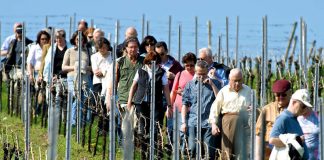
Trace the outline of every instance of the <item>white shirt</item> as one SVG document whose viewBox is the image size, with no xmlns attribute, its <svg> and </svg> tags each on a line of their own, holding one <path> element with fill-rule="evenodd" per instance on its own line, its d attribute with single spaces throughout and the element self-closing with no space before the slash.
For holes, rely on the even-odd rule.
<svg viewBox="0 0 324 160">
<path fill-rule="evenodd" d="M 108 83 L 110 83 L 112 79 L 113 64 L 113 60 L 111 54 L 109 53 L 110 54 L 106 57 L 103 57 L 100 52 L 94 53 L 96 54 L 91 55 L 91 65 L 93 72 L 98 69 L 103 73 L 103 77 L 99 77 L 95 75 L 93 75 L 93 84 L 96 84 L 101 83 L 102 85 L 102 95 L 105 95 L 108 85 Z"/>
<path fill-rule="evenodd" d="M 16 39 L 15 34 L 14 34 L 10 36 L 5 39 L 1 47 L 1 51 L 6 50 L 6 52 L 9 48 L 9 44 L 10 44 L 12 40 Z"/>
<path fill-rule="evenodd" d="M 238 112 L 243 109 L 244 110 L 248 109 L 248 108 L 251 104 L 251 89 L 250 87 L 243 84 L 241 89 L 237 92 L 231 89 L 229 85 L 224 86 L 218 93 L 215 100 L 212 105 L 210 110 L 209 121 L 211 123 L 215 122 L 216 124 L 220 113 L 225 114 L 223 113 Z"/>
<path fill-rule="evenodd" d="M 27 64 L 31 64 L 34 68 L 35 71 L 39 70 L 41 65 L 42 57 L 42 49 L 39 44 L 35 44 L 37 45 L 31 45 L 30 50 L 28 54 L 27 60 Z"/>
</svg>

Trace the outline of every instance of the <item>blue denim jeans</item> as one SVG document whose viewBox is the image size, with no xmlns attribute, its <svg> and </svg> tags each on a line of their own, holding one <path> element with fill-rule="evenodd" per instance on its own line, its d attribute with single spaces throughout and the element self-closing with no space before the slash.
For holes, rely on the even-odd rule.
<svg viewBox="0 0 324 160">
<path fill-rule="evenodd" d="M 197 143 L 201 143 L 199 145 L 205 146 L 204 143 L 208 146 L 208 153 L 209 159 L 215 159 L 215 149 L 216 145 L 215 140 L 215 136 L 212 135 L 211 130 L 213 129 L 209 128 L 201 128 L 201 138 L 202 142 L 198 142 L 196 141 L 197 137 L 197 127 L 190 126 L 188 127 L 189 137 L 188 139 L 189 143 L 189 153 L 191 158 L 195 158 L 196 156 L 196 147 Z M 205 154 L 205 159 L 206 159 L 207 154 L 206 156 Z M 201 152 L 203 153 L 205 152 Z"/>
<path fill-rule="evenodd" d="M 76 93 L 74 91 L 74 77 L 70 76 L 68 76 L 67 79 L 69 91 L 73 91 L 72 92 L 75 98 L 74 99 L 72 105 L 72 115 L 71 124 L 74 125 L 76 124 L 77 112 L 77 101 L 78 101 Z M 85 100 L 85 94 L 83 88 L 81 91 L 81 106 L 79 110 L 80 114 L 80 120 L 82 120 L 83 115 L 82 110 L 84 106 L 83 103 Z M 89 108 L 87 111 L 86 120 L 88 121 L 90 120 L 91 112 Z M 88 84 L 90 83 L 89 80 L 85 90 L 87 91 L 92 87 Z"/>
</svg>

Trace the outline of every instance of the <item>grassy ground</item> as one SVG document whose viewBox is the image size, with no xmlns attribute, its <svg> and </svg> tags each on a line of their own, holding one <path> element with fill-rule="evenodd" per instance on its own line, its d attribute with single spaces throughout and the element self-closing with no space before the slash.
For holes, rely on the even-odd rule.
<svg viewBox="0 0 324 160">
<path fill-rule="evenodd" d="M 0 137 L 1 145 L 3 148 L 3 143 L 7 142 L 11 144 L 19 144 L 20 150 L 24 151 L 24 125 L 22 121 L 19 117 L 13 116 L 8 115 L 6 107 L 7 105 L 7 92 L 4 84 L 3 86 L 2 95 L 2 110 L 0 113 Z M 30 138 L 32 153 L 34 154 L 30 154 L 30 157 L 34 157 L 36 159 L 46 159 L 46 152 L 48 148 L 48 139 L 47 128 L 42 128 L 40 125 L 40 119 L 37 124 L 32 123 L 32 126 L 30 132 Z M 71 159 L 90 159 L 97 160 L 102 159 L 102 137 L 99 138 L 99 144 L 98 144 L 96 156 L 94 156 L 89 152 L 87 150 L 87 142 L 84 148 L 76 142 L 75 128 L 72 132 L 71 145 Z M 57 141 L 57 159 L 65 159 L 66 140 L 63 134 L 59 134 Z M 95 145 L 96 129 L 97 123 L 94 123 L 94 126 L 92 130 L 92 142 L 91 146 L 93 152 L 93 146 Z M 117 159 L 121 159 L 122 154 L 120 149 L 116 149 L 116 155 Z M 109 140 L 107 136 L 107 142 L 106 159 L 108 156 Z M 4 153 L 3 149 L 0 149 L 0 157 L 2 160 Z M 88 131 L 88 127 L 86 131 Z"/>
</svg>

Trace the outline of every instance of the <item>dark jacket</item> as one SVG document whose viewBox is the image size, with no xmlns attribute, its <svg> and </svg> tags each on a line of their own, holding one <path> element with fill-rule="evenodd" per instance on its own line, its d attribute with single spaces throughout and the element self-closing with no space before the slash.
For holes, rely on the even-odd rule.
<svg viewBox="0 0 324 160">
<path fill-rule="evenodd" d="M 12 65 L 16 65 L 16 56 L 20 56 L 20 53 L 17 54 L 15 51 L 16 46 L 17 42 L 17 39 L 14 39 L 14 40 L 10 42 L 8 50 L 7 59 L 5 63 L 5 72 L 8 73 L 9 73 L 12 68 Z M 33 41 L 29 39 L 26 36 L 25 40 L 26 50 L 25 52 L 26 54 L 25 58 L 27 59 L 28 54 L 28 50 L 27 46 L 33 42 Z M 24 65 L 26 65 L 25 63 Z"/>
<path fill-rule="evenodd" d="M 171 72 L 176 75 L 177 73 L 185 69 L 181 66 L 181 64 L 176 60 L 175 59 L 175 58 L 169 55 L 168 54 L 168 59 L 172 60 L 173 62 L 172 66 L 170 67 L 169 72 Z M 168 79 L 169 89 L 171 90 L 173 85 L 174 79 L 170 80 L 172 79 Z"/>
<path fill-rule="evenodd" d="M 213 67 L 216 69 L 220 69 L 224 70 L 225 74 L 225 78 L 228 79 L 229 78 L 229 74 L 231 69 L 227 66 L 223 64 L 215 62 L 213 62 Z"/>
<path fill-rule="evenodd" d="M 118 45 L 117 44 L 116 53 L 116 58 L 122 57 L 123 55 L 124 48 L 125 44 L 125 40 L 124 42 Z"/>
<path fill-rule="evenodd" d="M 151 92 L 151 82 L 147 71 L 146 71 L 141 68 L 139 69 L 138 70 L 139 78 L 137 84 L 138 84 L 137 89 L 133 98 L 133 103 L 136 104 L 141 104 L 143 101 L 146 94 L 147 96 L 147 102 L 150 102 Z M 160 68 L 156 71 L 155 80 L 156 80 L 155 87 L 155 104 L 157 105 L 162 104 L 162 96 L 163 98 L 162 92 L 163 86 L 162 82 L 162 78 L 165 72 L 162 68 Z"/>
</svg>

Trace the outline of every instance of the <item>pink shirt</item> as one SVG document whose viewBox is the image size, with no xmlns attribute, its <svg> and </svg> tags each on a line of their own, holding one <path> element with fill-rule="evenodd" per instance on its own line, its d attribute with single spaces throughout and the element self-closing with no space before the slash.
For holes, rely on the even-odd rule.
<svg viewBox="0 0 324 160">
<path fill-rule="evenodd" d="M 181 112 L 182 104 L 182 96 L 176 93 L 179 87 L 183 90 L 188 82 L 193 79 L 194 75 L 194 73 L 190 74 L 187 70 L 183 70 L 182 72 L 178 72 L 175 77 L 172 89 L 172 93 L 173 91 L 176 95 L 176 98 L 174 103 L 173 106 L 178 108 L 178 112 Z M 181 73 L 181 75 L 179 74 Z M 179 77 L 180 75 L 180 79 Z"/>
</svg>

